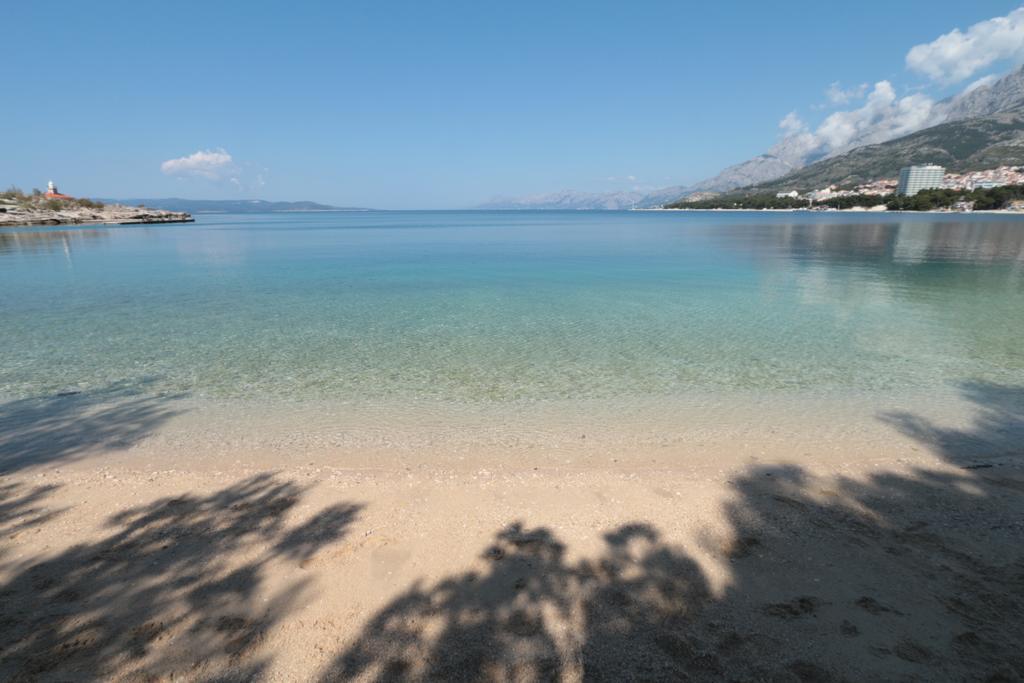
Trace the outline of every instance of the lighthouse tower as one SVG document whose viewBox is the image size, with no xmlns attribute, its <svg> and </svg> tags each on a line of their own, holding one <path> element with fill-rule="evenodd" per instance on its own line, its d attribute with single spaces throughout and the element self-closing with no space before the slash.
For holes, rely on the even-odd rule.
<svg viewBox="0 0 1024 683">
<path fill-rule="evenodd" d="M 48 189 L 44 196 L 48 198 L 65 199 L 71 199 L 72 197 L 60 193 L 52 180 L 48 181 Z"/>
</svg>

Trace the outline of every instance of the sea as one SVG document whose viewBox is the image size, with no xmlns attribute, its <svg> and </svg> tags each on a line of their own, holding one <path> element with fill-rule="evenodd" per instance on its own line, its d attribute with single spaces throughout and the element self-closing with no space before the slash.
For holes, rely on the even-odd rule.
<svg viewBox="0 0 1024 683">
<path fill-rule="evenodd" d="M 911 406 L 958 397 L 971 388 L 1024 386 L 1024 219 L 1005 215 L 730 212 L 370 211 L 196 216 L 195 224 L 0 228 L 0 406 L 64 396 L 126 394 L 183 397 L 208 405 L 342 405 L 383 415 L 456 408 L 514 415 L 516 409 L 635 414 L 644 406 L 707 406 L 704 417 L 722 422 L 790 401 L 806 414 L 819 405 Z"/>
</svg>

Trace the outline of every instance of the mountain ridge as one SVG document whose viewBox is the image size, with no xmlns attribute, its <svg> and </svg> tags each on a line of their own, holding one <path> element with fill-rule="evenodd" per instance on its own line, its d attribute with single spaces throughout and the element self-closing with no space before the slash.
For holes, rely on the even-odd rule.
<svg viewBox="0 0 1024 683">
<path fill-rule="evenodd" d="M 481 209 L 502 210 L 616 210 L 624 208 L 631 208 L 644 197 L 644 193 L 636 192 L 592 193 L 567 190 L 520 197 L 495 197 L 473 208 Z"/>
<path fill-rule="evenodd" d="M 308 201 L 287 202 L 260 200 L 204 200 L 171 197 L 161 198 L 101 199 L 104 203 L 114 203 L 132 206 L 142 205 L 156 209 L 193 213 L 248 213 L 322 211 L 367 211 L 371 209 L 356 207 L 340 207 Z"/>
<path fill-rule="evenodd" d="M 796 190 L 802 192 L 834 185 L 846 187 L 882 178 L 896 178 L 901 167 L 916 164 L 935 163 L 957 173 L 1024 164 L 1024 103 L 1014 109 L 985 116 L 950 121 L 886 142 L 860 147 L 838 156 L 822 160 L 774 180 L 742 188 L 742 194 L 750 194 Z"/>
<path fill-rule="evenodd" d="M 792 176 L 813 165 L 844 156 L 859 149 L 876 146 L 945 124 L 991 116 L 1024 106 L 1024 67 L 1019 67 L 990 83 L 984 83 L 935 104 L 924 125 L 908 134 L 879 140 L 875 138 L 890 131 L 868 129 L 842 147 L 831 151 L 825 157 L 819 149 L 808 145 L 800 135 L 789 136 L 775 143 L 767 152 L 730 166 L 714 176 L 690 185 L 668 187 L 644 193 L 613 192 L 609 193 L 592 193 L 567 191 L 523 197 L 493 199 L 480 208 L 544 209 L 549 208 L 569 209 L 574 208 L 608 209 L 649 208 L 664 205 L 698 192 L 730 192 L 747 188 L 774 187 L 773 181 Z M 953 154 L 949 163 L 959 163 Z"/>
</svg>

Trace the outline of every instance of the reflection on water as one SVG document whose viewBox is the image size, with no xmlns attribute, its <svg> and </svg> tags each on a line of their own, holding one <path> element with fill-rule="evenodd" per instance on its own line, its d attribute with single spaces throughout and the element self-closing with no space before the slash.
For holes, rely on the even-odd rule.
<svg viewBox="0 0 1024 683">
<path fill-rule="evenodd" d="M 956 216 L 602 212 L 369 212 L 354 214 L 207 216 L 190 226 L 0 232 L 0 394 L 18 396 L 160 379 L 146 389 L 213 397 L 478 402 L 700 396 L 712 391 L 888 392 L 925 390 L 971 380 L 1024 384 L 1024 221 L 998 216 Z"/>
<path fill-rule="evenodd" d="M 923 226 L 918 230 L 901 229 L 894 254 L 897 259 L 907 261 L 924 261 L 953 260 L 969 262 L 1024 261 L 1024 224 L 1017 222 L 982 225 L 958 224 Z"/>
<path fill-rule="evenodd" d="M 72 250 L 86 245 L 91 242 L 104 241 L 110 237 L 107 229 L 82 228 L 63 230 L 41 229 L 0 229 L 0 255 L 22 252 L 31 253 L 59 253 L 70 254 Z"/>
<path fill-rule="evenodd" d="M 680 230 L 699 234 L 707 230 L 713 241 L 731 250 L 761 257 L 782 255 L 798 259 L 812 258 L 890 262 L 954 261 L 971 262 L 1024 261 L 1024 219 L 983 216 L 962 220 L 941 215 L 895 216 L 884 222 L 858 220 L 858 215 L 772 214 L 753 214 L 759 218 L 751 222 L 749 213 L 740 216 L 745 222 L 734 222 L 734 214 L 723 213 L 714 215 L 692 214 L 674 218 Z M 213 263 L 238 263 L 248 241 L 257 230 L 282 228 L 280 215 L 258 216 L 243 220 L 236 216 L 216 216 L 229 230 L 205 230 L 192 232 L 174 241 L 175 248 L 183 257 Z M 0 230 L 0 255 L 18 252 L 57 253 L 89 245 L 100 246 L 111 238 L 111 228 L 16 228 Z M 432 228 L 446 224 L 433 217 L 421 226 L 409 221 L 378 221 L 363 227 L 370 230 L 419 227 Z M 127 231 L 157 239 L 161 229 L 147 226 L 119 230 L 122 239 Z M 533 222 L 557 226 L 561 220 L 572 225 L 571 216 L 542 217 Z M 352 227 L 345 225 L 301 225 L 306 231 Z M 620 213 L 583 214 L 601 224 L 610 216 L 621 217 Z M 625 220 L 638 222 L 638 229 L 649 216 L 657 221 L 662 216 L 631 215 Z M 493 235 L 482 233 L 477 236 L 481 242 L 493 241 Z M 507 224 L 511 228 L 522 222 L 513 220 Z M 181 227 L 171 226 L 170 230 L 182 231 Z"/>
<path fill-rule="evenodd" d="M 955 261 L 984 263 L 1003 261 L 1024 261 L 1024 221 L 996 222 L 925 222 L 917 219 L 903 222 L 869 223 L 793 223 L 729 231 L 728 238 L 734 240 L 732 248 L 756 253 L 769 251 L 764 248 L 774 244 L 785 249 L 786 256 L 799 259 L 828 259 L 846 261 L 855 260 L 885 262 Z"/>
</svg>

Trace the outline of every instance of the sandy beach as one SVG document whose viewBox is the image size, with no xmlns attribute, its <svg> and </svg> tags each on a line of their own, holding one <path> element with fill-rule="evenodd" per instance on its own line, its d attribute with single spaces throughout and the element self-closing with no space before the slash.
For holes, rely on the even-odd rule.
<svg viewBox="0 0 1024 683">
<path fill-rule="evenodd" d="M 215 423 L 167 400 L 79 395 L 6 403 L 2 412 L 0 544 L 0 678 L 7 680 L 326 680 L 1019 680 L 1022 658 L 1024 475 L 1017 460 L 1024 437 L 1024 397 L 1019 388 L 982 384 L 963 388 L 964 412 L 960 419 L 893 410 L 856 434 L 840 431 L 840 441 L 805 426 L 803 434 L 756 425 L 746 432 L 681 429 L 666 443 L 621 440 L 622 430 L 600 425 L 569 447 L 572 420 L 562 419 L 564 441 L 482 439 L 483 428 L 467 441 L 348 440 L 331 444 L 324 423 L 261 430 L 238 419 Z M 286 434 L 320 434 L 302 441 Z"/>
</svg>

